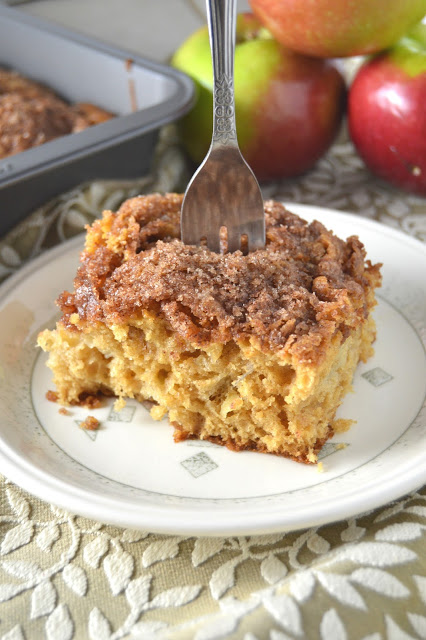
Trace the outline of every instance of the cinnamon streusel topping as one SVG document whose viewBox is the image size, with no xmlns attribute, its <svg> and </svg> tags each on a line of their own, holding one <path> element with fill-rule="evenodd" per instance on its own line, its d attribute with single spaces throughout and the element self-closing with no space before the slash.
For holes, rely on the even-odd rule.
<svg viewBox="0 0 426 640">
<path fill-rule="evenodd" d="M 0 158 L 6 157 L 39 145 L 71 132 L 73 125 L 73 119 L 68 107 L 61 101 L 49 96 L 44 96 L 29 98 L 16 94 L 5 94 L 0 96 Z"/>
<path fill-rule="evenodd" d="M 79 103 L 71 106 L 63 100 L 48 88 L 21 75 L 15 71 L 0 68 L 0 159 L 7 157 L 40 145 L 65 135 L 78 132 L 88 127 L 105 121 L 111 118 L 112 114 L 90 103 Z"/>
<path fill-rule="evenodd" d="M 124 203 L 116 214 L 108 212 L 89 229 L 73 293 L 63 292 L 58 301 L 64 315 L 61 321 L 79 331 L 69 318 L 77 312 L 81 320 L 88 322 L 124 323 L 144 309 L 164 317 L 173 331 L 194 343 L 225 342 L 229 340 L 255 338 L 263 348 L 287 349 L 300 360 L 317 361 L 336 331 L 358 326 L 366 314 L 367 303 L 364 285 L 371 294 L 380 281 L 379 266 L 365 261 L 365 249 L 356 236 L 342 241 L 317 221 L 309 224 L 290 212 L 281 203 L 266 201 L 265 206 L 267 239 L 266 248 L 244 255 L 240 251 L 220 256 L 204 247 L 186 246 L 179 239 L 179 218 L 182 196 L 171 193 L 165 196 L 155 194 L 131 199 Z"/>
</svg>

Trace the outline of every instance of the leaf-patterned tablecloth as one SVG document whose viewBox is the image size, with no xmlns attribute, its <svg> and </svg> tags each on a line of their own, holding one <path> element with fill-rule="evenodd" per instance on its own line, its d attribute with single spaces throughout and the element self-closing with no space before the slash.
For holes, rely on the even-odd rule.
<svg viewBox="0 0 426 640">
<path fill-rule="evenodd" d="M 426 487 L 380 509 L 335 524 L 288 533 L 252 537 L 204 538 L 159 535 L 113 527 L 75 516 L 37 499 L 0 476 L 0 640 L 60 640 L 177 639 L 212 640 L 222 638 L 249 640 L 285 640 L 298 638 L 391 640 L 426 639 Z M 125 197 L 145 192 L 183 190 L 188 178 L 188 168 L 170 126 L 162 134 L 151 175 L 132 182 L 106 182 L 83 185 L 52 201 L 29 216 L 0 243 L 0 277 L 5 278 L 32 257 L 78 233 L 105 208 L 115 209 Z M 264 185 L 264 196 L 355 212 L 398 228 L 426 242 L 426 200 L 394 189 L 373 178 L 365 169 L 344 133 L 313 171 L 299 179 Z"/>
</svg>

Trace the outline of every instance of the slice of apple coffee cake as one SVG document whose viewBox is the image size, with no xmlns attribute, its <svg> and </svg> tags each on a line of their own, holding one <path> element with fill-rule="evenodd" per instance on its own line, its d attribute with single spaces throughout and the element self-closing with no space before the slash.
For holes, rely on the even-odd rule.
<svg viewBox="0 0 426 640">
<path fill-rule="evenodd" d="M 157 419 L 168 413 L 177 441 L 188 438 L 207 439 L 239 451 L 246 449 L 285 455 L 298 461 L 313 463 L 323 443 L 337 431 L 347 428 L 351 421 L 335 419 L 335 413 L 350 386 L 357 363 L 370 357 L 376 328 L 371 312 L 376 303 L 375 288 L 380 285 L 380 267 L 365 259 L 365 248 L 355 235 L 343 242 L 316 220 L 309 224 L 275 201 L 265 202 L 267 238 L 266 248 L 244 255 L 240 251 L 221 255 L 202 247 L 184 245 L 179 239 L 179 217 L 182 195 L 150 195 L 128 199 L 116 213 L 107 211 L 88 228 L 86 242 L 72 292 L 64 291 L 57 301 L 63 314 L 55 329 L 41 332 L 37 342 L 49 355 L 47 365 L 52 369 L 59 404 L 78 404 L 86 395 L 102 394 L 153 401 L 152 416 Z"/>
</svg>

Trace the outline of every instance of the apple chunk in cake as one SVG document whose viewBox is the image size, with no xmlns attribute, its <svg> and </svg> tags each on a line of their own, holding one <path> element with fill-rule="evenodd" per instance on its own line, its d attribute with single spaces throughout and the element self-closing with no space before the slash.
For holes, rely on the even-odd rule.
<svg viewBox="0 0 426 640">
<path fill-rule="evenodd" d="M 350 387 L 357 363 L 370 357 L 376 328 L 371 313 L 375 303 L 375 288 L 380 285 L 379 266 L 366 261 L 364 247 L 356 236 L 342 241 L 316 220 L 309 224 L 274 201 L 265 202 L 267 241 L 266 248 L 244 255 L 239 252 L 219 255 L 203 247 L 185 246 L 179 239 L 179 214 L 183 196 L 175 194 L 133 197 L 124 203 L 116 214 L 108 211 L 89 228 L 73 291 L 61 293 L 58 302 L 63 314 L 55 329 L 41 332 L 37 343 L 49 353 L 48 366 L 52 369 L 59 403 L 76 404 L 86 395 L 100 393 L 155 402 L 151 414 L 158 419 L 167 413 L 177 441 L 188 438 L 208 439 L 237 450 L 248 449 L 284 455 L 303 462 L 314 462 L 323 443 L 347 423 L 335 419 L 336 410 Z"/>
</svg>

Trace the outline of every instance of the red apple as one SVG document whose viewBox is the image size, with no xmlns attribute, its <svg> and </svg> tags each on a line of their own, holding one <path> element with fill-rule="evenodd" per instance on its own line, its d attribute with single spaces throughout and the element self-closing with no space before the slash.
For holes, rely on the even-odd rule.
<svg viewBox="0 0 426 640">
<path fill-rule="evenodd" d="M 362 66 L 355 78 L 349 93 L 348 119 L 350 135 L 359 153 L 372 172 L 395 185 L 426 196 L 426 24 L 421 24 L 390 50 L 373 58 Z"/>
<path fill-rule="evenodd" d="M 338 130 L 341 120 L 346 89 L 342 76 L 330 62 L 301 56 L 281 47 L 250 13 L 237 16 L 237 41 L 234 66 L 235 108 L 238 139 L 242 153 L 260 180 L 299 175 L 312 167 L 330 146 Z M 207 27 L 203 27 L 188 38 L 173 56 L 172 65 L 191 76 L 195 82 L 198 96 L 194 109 L 179 123 L 184 145 L 193 161 L 199 163 L 203 160 L 211 142 L 212 128 L 212 96 L 213 84 L 210 46 Z"/>
<path fill-rule="evenodd" d="M 249 0 L 252 10 L 260 21 L 267 27 L 278 41 L 293 50 L 309 55 L 321 57 L 340 57 L 374 53 L 390 47 L 426 14 L 426 0 Z"/>
</svg>

